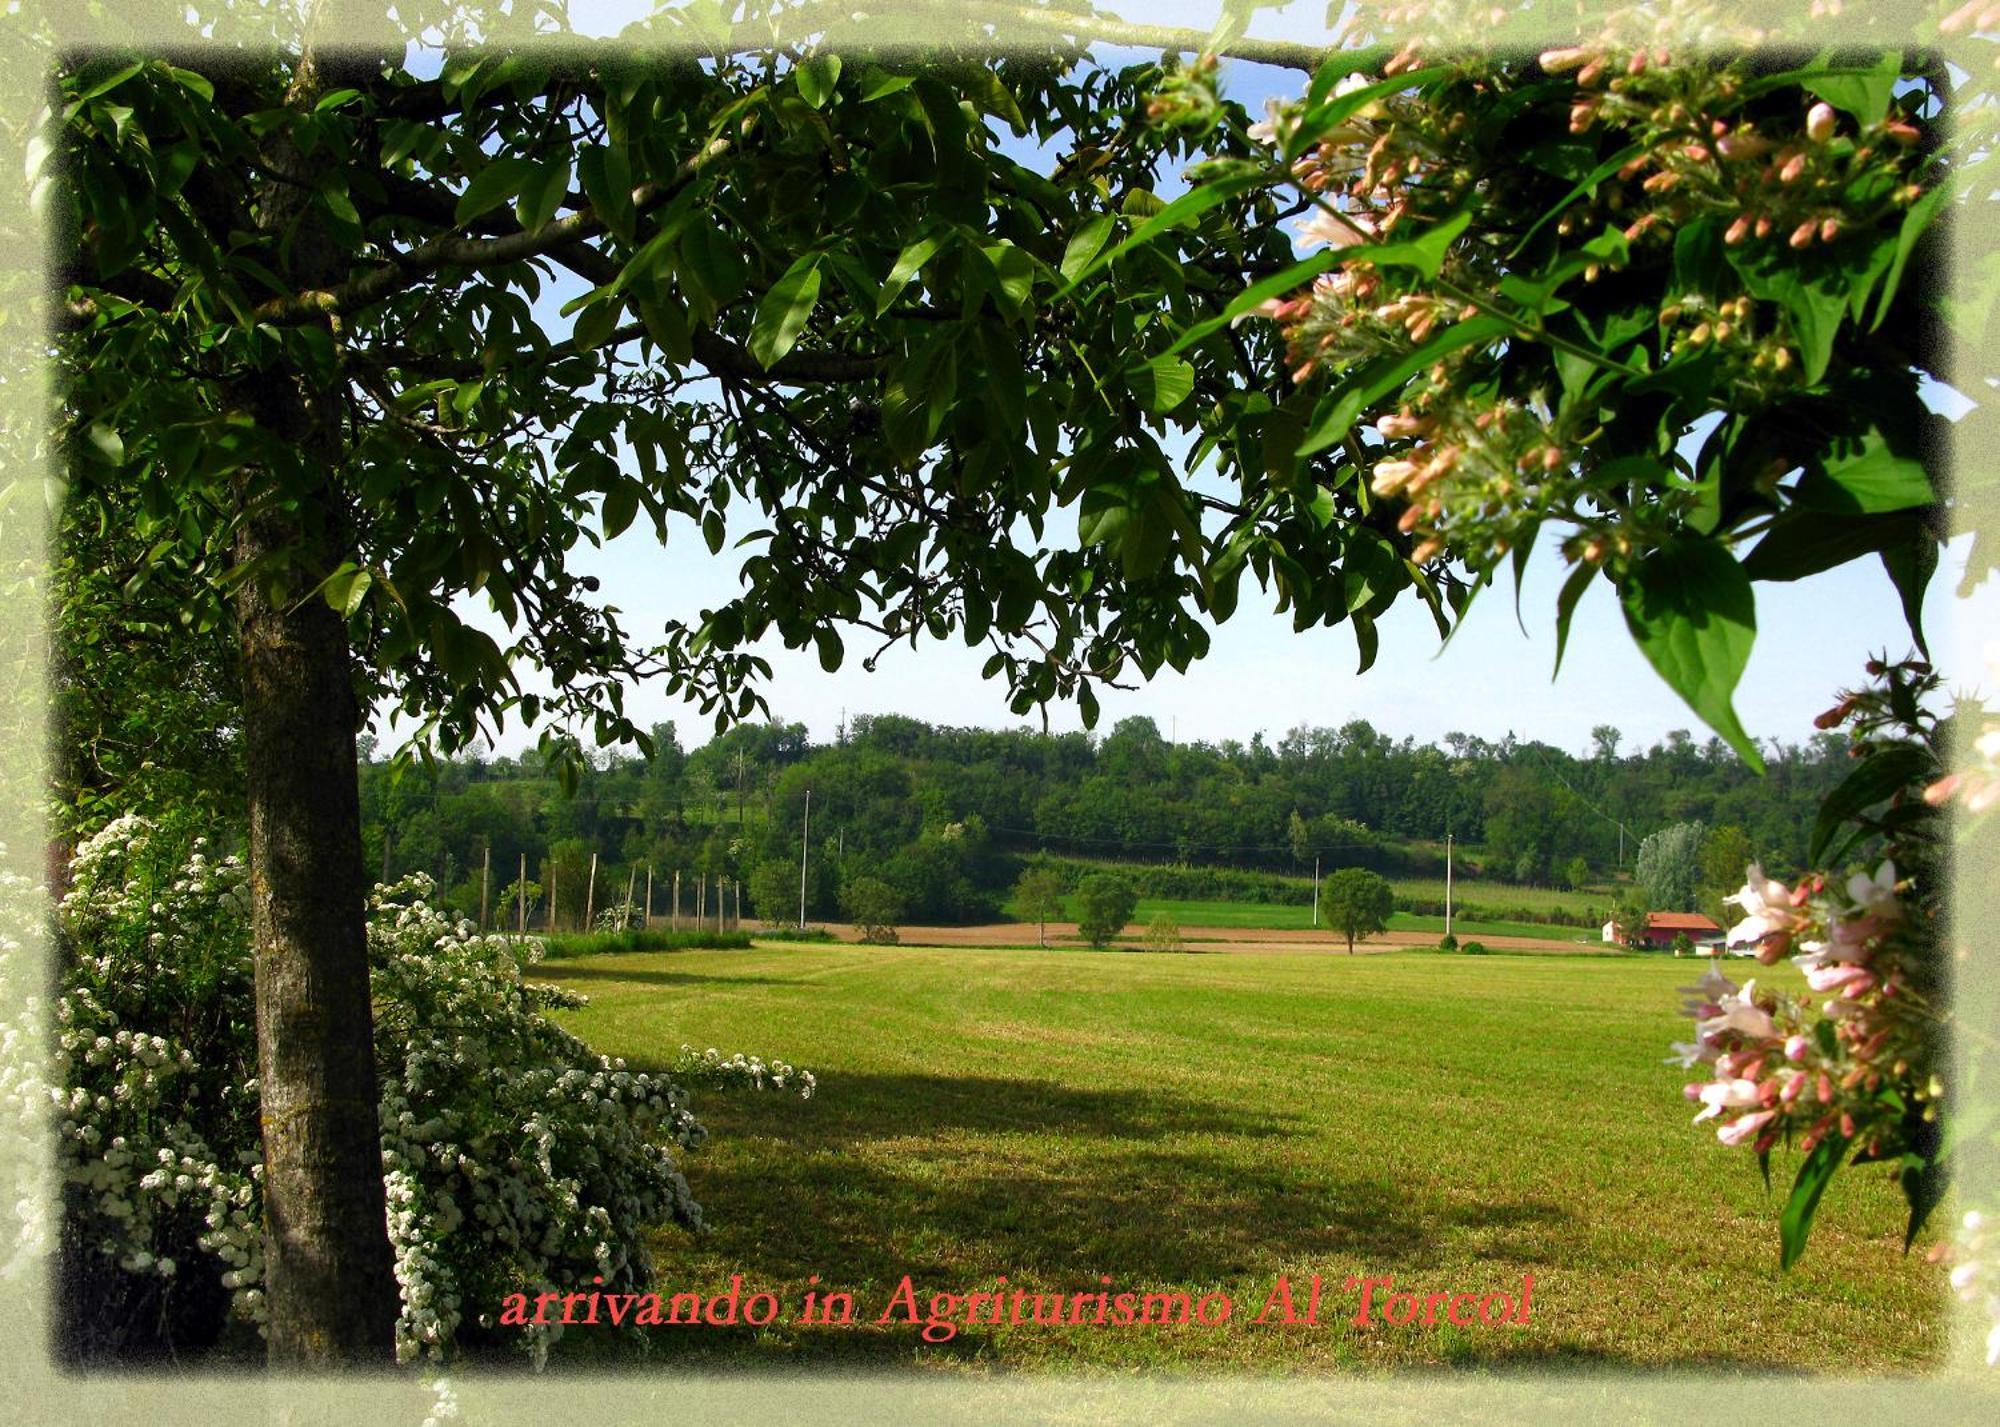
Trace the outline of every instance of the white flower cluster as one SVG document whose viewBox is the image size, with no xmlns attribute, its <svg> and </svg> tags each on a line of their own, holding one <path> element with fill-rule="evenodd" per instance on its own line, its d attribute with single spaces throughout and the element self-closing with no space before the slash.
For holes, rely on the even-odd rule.
<svg viewBox="0 0 2000 1427">
<path fill-rule="evenodd" d="M 796 1084 L 800 1098 L 811 1098 L 817 1083 L 813 1074 L 780 1060 L 768 1061 L 739 1052 L 726 1058 L 713 1046 L 699 1053 L 684 1043 L 670 1073 L 681 1083 L 722 1088 L 783 1089 Z"/>
<path fill-rule="evenodd" d="M 9 870 L 7 845 L 0 843 L 0 1007 L 7 1010 L 0 1022 L 0 1213 L 0 1280 L 17 1278 L 53 1244 L 51 1167 L 47 1149 L 51 1099 L 45 1053 L 48 1007 L 29 952 L 45 911 L 42 890 L 32 879 Z"/>
<path fill-rule="evenodd" d="M 427 877 L 375 889 L 368 920 L 388 1225 L 400 1294 L 398 1358 L 443 1361 L 474 1328 L 468 1310 L 514 1292 L 568 1289 L 600 1275 L 606 1287 L 642 1288 L 653 1279 L 645 1235 L 667 1220 L 698 1229 L 702 1215 L 668 1147 L 692 1148 L 706 1137 L 680 1084 L 598 1055 L 545 1014 L 584 998 L 521 978 L 542 949 L 536 940 L 483 935 L 432 906 Z M 262 1323 L 263 1237 L 252 968 L 241 862 L 207 855 L 147 821 L 126 817 L 80 846 L 58 920 L 69 954 L 55 1016 L 54 1072 L 40 1093 L 56 1111 L 67 1236 L 120 1273 L 170 1278 L 215 1273 L 239 1319 Z M 719 1069 L 706 1083 L 811 1090 L 813 1077 L 786 1064 L 712 1054 Z M 526 1345 L 539 1363 L 561 1327 L 528 1328 Z"/>
</svg>

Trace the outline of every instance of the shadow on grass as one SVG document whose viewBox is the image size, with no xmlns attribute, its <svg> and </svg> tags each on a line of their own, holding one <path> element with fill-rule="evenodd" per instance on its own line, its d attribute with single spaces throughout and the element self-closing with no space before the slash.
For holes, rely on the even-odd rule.
<svg viewBox="0 0 2000 1427">
<path fill-rule="evenodd" d="M 1216 1283 L 1327 1255 L 1369 1262 L 1406 1261 L 1467 1226 L 1491 1230 L 1498 1246 L 1515 1253 L 1567 1215 L 1545 1203 L 1485 1204 L 1450 1210 L 1413 1202 L 1386 1159 L 1332 1164 L 1286 1152 L 1304 1122 L 1152 1090 L 1095 1090 L 1024 1079 L 842 1074 L 838 1092 L 804 1107 L 774 1098 L 698 1094 L 695 1108 L 716 1133 L 718 1149 L 691 1158 L 687 1169 L 715 1233 L 709 1248 L 747 1278 L 802 1279 L 814 1273 L 857 1290 L 887 1292 L 906 1272 L 941 1289 L 970 1287 L 965 1276 L 1007 1273 L 1094 1290 L 1104 1273 L 1126 1286 Z M 663 1264 L 686 1256 L 685 1241 L 662 1242 Z M 1009 1136 L 1023 1137 L 1021 1160 L 1007 1157 Z M 911 1141 L 932 1142 L 926 1153 L 910 1155 Z"/>
</svg>

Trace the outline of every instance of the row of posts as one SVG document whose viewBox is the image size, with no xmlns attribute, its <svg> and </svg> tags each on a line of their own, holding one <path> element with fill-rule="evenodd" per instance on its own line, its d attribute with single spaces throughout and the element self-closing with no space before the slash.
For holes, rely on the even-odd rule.
<svg viewBox="0 0 2000 1427">
<path fill-rule="evenodd" d="M 741 881 L 699 873 L 692 884 L 693 906 L 687 919 L 688 930 L 726 931 L 741 928 Z M 491 880 L 491 851 L 489 846 L 482 858 L 479 928 L 483 932 L 495 926 L 490 902 Z M 527 856 L 520 855 L 515 915 L 516 932 L 525 934 L 528 929 Z M 599 855 L 593 852 L 587 879 L 582 927 L 586 931 L 593 928 Z M 649 863 L 645 870 L 645 895 L 639 911 L 639 929 L 652 930 L 655 901 L 654 867 Z M 667 917 L 671 931 L 682 930 L 682 872 L 676 869 L 671 878 L 671 909 Z M 552 874 L 547 890 L 548 904 L 544 930 L 555 931 L 559 924 L 558 884 Z M 623 906 L 633 907 L 637 891 L 638 867 L 630 868 Z"/>
</svg>

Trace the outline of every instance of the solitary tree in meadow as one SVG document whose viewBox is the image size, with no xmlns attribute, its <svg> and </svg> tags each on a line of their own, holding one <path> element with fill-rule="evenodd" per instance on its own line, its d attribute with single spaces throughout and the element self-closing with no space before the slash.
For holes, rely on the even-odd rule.
<svg viewBox="0 0 2000 1427">
<path fill-rule="evenodd" d="M 1038 924 L 1038 946 L 1046 947 L 1046 926 L 1049 920 L 1060 918 L 1063 912 L 1063 891 L 1061 879 L 1053 869 L 1043 866 L 1031 866 L 1022 873 L 1015 886 L 1013 898 L 1017 914 Z"/>
<path fill-rule="evenodd" d="M 1136 910 L 1137 898 L 1134 889 L 1126 879 L 1113 873 L 1097 873 L 1084 878 L 1077 888 L 1078 930 L 1094 948 L 1103 948 L 1130 922 Z"/>
<path fill-rule="evenodd" d="M 1394 894 L 1392 885 L 1379 874 L 1362 868 L 1344 868 L 1335 872 L 1324 881 L 1321 891 L 1321 910 L 1329 925 L 1345 936 L 1348 954 L 1352 955 L 1357 940 L 1385 930 L 1394 909 Z"/>
</svg>

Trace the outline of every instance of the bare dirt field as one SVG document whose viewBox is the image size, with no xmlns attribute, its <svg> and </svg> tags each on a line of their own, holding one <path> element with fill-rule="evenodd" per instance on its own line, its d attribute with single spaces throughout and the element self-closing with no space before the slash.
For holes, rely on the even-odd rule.
<svg viewBox="0 0 2000 1427">
<path fill-rule="evenodd" d="M 1182 926 L 1181 947 L 1187 952 L 1345 954 L 1345 940 L 1330 931 Z M 981 948 L 1035 946 L 1038 932 L 1033 924 L 1000 923 L 965 926 L 898 926 L 899 943 L 908 946 Z M 1567 937 L 1482 936 L 1476 939 L 1493 950 L 1575 954 L 1601 954 L 1615 950 L 1595 941 L 1582 941 L 1574 931 Z M 1420 947 L 1435 947 L 1439 938 L 1433 932 L 1391 932 L 1377 934 L 1355 945 L 1356 954 Z M 1046 931 L 1050 948 L 1077 948 L 1085 945 L 1073 923 L 1049 923 Z M 1130 932 L 1116 939 L 1113 949 L 1144 950 L 1143 934 Z M 849 924 L 825 923 L 826 928 L 845 941 L 860 941 L 859 931 Z"/>
</svg>

